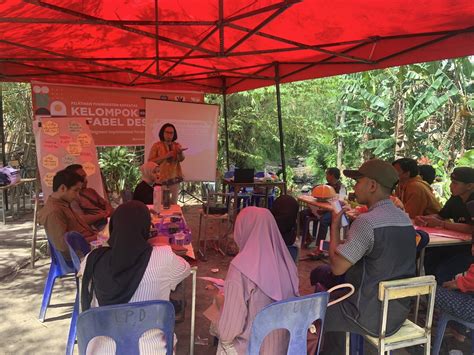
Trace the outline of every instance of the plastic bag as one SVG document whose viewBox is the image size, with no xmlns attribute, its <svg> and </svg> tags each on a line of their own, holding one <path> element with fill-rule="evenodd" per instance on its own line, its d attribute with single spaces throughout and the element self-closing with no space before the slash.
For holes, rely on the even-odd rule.
<svg viewBox="0 0 474 355">
<path fill-rule="evenodd" d="M 16 169 L 10 166 L 7 166 L 0 168 L 0 173 L 6 175 L 9 181 L 9 183 L 2 185 L 14 184 L 22 179 L 21 178 L 21 173 L 19 169 Z M 6 182 L 5 178 L 1 179 Z M 2 183 L 0 180 L 0 184 Z"/>
</svg>

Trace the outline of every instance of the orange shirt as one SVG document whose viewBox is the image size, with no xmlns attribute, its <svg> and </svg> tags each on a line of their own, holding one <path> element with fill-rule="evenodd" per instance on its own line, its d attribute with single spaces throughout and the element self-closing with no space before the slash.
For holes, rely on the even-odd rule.
<svg viewBox="0 0 474 355">
<path fill-rule="evenodd" d="M 163 185 L 173 185 L 182 181 L 183 181 L 183 176 L 181 167 L 180 162 L 179 155 L 176 155 L 176 158 L 168 158 L 160 162 L 157 162 L 160 168 L 160 183 Z M 156 162 L 157 158 L 165 155 L 172 150 L 177 151 L 180 146 L 178 142 L 173 142 L 169 145 L 163 141 L 159 141 L 154 143 L 151 149 L 149 154 L 148 161 L 152 161 Z"/>
<path fill-rule="evenodd" d="M 401 186 L 400 183 L 396 190 L 396 195 L 402 202 L 406 211 L 412 219 L 417 216 L 435 214 L 441 210 L 441 205 L 435 197 L 431 188 L 426 182 L 422 180 L 420 176 L 411 178 Z"/>
<path fill-rule="evenodd" d="M 474 264 L 471 264 L 470 268 L 468 270 L 464 276 L 461 276 L 456 279 L 456 282 L 459 289 L 463 292 L 474 292 Z"/>
</svg>

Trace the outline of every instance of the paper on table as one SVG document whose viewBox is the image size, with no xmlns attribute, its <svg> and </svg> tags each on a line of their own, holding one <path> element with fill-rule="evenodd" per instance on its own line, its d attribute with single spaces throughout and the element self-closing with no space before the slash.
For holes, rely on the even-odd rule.
<svg viewBox="0 0 474 355">
<path fill-rule="evenodd" d="M 466 241 L 471 239 L 472 237 L 470 234 L 453 231 L 440 228 L 429 227 L 421 226 L 415 226 L 416 228 L 424 231 L 431 235 L 444 237 L 449 238 L 462 240 Z"/>
<path fill-rule="evenodd" d="M 216 288 L 220 290 L 218 291 L 223 291 L 224 285 L 224 280 L 219 278 L 207 277 L 199 277 L 197 278 L 202 279 L 209 282 L 213 283 Z"/>
<path fill-rule="evenodd" d="M 219 320 L 220 316 L 220 312 L 214 300 L 213 302 L 203 313 L 203 315 L 213 323 L 217 324 L 217 323 Z"/>
</svg>

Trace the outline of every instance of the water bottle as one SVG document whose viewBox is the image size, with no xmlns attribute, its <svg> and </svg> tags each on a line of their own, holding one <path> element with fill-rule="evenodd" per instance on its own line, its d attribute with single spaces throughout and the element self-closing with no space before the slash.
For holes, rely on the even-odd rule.
<svg viewBox="0 0 474 355">
<path fill-rule="evenodd" d="M 163 208 L 166 209 L 170 209 L 171 201 L 171 192 L 167 186 L 164 186 L 163 191 Z"/>
<path fill-rule="evenodd" d="M 158 213 L 160 213 L 162 201 L 162 195 L 161 186 L 157 186 L 154 186 L 153 193 L 153 209 Z"/>
</svg>

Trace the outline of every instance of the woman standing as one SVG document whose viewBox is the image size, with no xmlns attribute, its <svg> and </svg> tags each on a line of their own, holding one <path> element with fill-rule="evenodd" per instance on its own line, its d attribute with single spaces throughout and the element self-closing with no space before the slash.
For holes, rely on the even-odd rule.
<svg viewBox="0 0 474 355">
<path fill-rule="evenodd" d="M 284 242 L 274 218 L 268 209 L 253 207 L 247 207 L 241 211 L 237 218 L 234 233 L 235 240 L 241 250 L 230 264 L 226 278 L 224 288 L 225 296 L 221 313 L 216 329 L 219 340 L 217 354 L 246 354 L 253 321 L 257 313 L 266 305 L 292 297 L 298 296 L 298 277 L 296 265 L 292 259 Z M 260 354 L 286 354 L 289 338 L 286 330 L 277 330 L 272 332 L 264 339 Z M 222 307 L 222 299 L 216 298 L 218 307 Z"/>
<path fill-rule="evenodd" d="M 159 132 L 159 137 L 160 141 L 154 143 L 150 151 L 148 161 L 154 162 L 160 166 L 160 181 L 163 186 L 167 186 L 171 192 L 171 204 L 177 204 L 179 189 L 179 183 L 184 180 L 180 163 L 185 159 L 183 152 L 183 149 L 180 144 L 176 142 L 177 138 L 177 133 L 174 125 L 170 123 L 166 123 L 161 128 Z"/>
<path fill-rule="evenodd" d="M 151 220 L 150 214 L 146 206 L 138 201 L 130 201 L 119 206 L 111 217 L 109 247 L 103 247 L 93 250 L 83 261 L 81 265 L 81 272 L 83 276 L 82 284 L 81 303 L 83 311 L 93 307 L 153 300 L 169 300 L 170 291 L 174 290 L 179 283 L 190 274 L 190 266 L 185 260 L 174 254 L 169 246 L 158 246 L 152 247 L 147 241 L 150 232 Z M 140 354 L 166 354 L 166 345 L 163 334 L 160 330 L 154 329 L 144 333 L 141 337 L 139 342 Z M 92 339 L 87 348 L 87 354 L 115 354 L 115 343 L 109 338 L 100 337 Z"/>
</svg>

